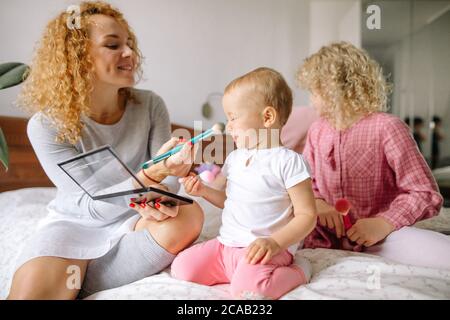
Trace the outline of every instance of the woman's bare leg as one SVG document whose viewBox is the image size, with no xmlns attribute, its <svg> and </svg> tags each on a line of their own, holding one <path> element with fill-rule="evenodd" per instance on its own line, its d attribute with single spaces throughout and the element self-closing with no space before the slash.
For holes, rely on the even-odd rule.
<svg viewBox="0 0 450 320">
<path fill-rule="evenodd" d="M 201 231 L 203 224 L 203 212 L 200 206 L 195 202 L 191 205 L 180 206 L 178 215 L 174 218 L 170 218 L 163 221 L 151 221 L 140 218 L 135 227 L 135 232 L 147 228 L 157 243 L 171 253 L 176 254 L 190 245 L 197 239 Z"/>
<path fill-rule="evenodd" d="M 135 232 L 131 232 L 124 235 L 116 246 L 104 256 L 93 260 L 89 263 L 80 295 L 82 297 L 89 296 L 97 292 L 125 285 L 147 277 L 159 272 L 171 264 L 176 254 L 195 241 L 200 233 L 203 222 L 203 214 L 201 208 L 196 204 L 179 207 L 179 214 L 175 217 L 158 222 L 141 219 L 135 224 Z"/>
<path fill-rule="evenodd" d="M 55 257 L 40 257 L 28 261 L 17 270 L 14 276 L 8 299 L 75 299 L 79 292 L 80 287 L 85 277 L 88 260 L 67 259 Z M 191 205 L 181 206 L 177 217 L 168 219 L 160 222 L 140 219 L 135 226 L 135 232 L 147 228 L 150 233 L 156 242 L 170 253 L 176 254 L 194 242 L 198 237 L 201 231 L 203 223 L 203 212 L 200 206 L 196 203 Z"/>
<path fill-rule="evenodd" d="M 81 285 L 83 281 L 87 265 L 89 261 L 87 260 L 66 259 L 57 257 L 38 257 L 26 262 L 15 272 L 9 294 L 8 299 L 76 299 Z"/>
</svg>

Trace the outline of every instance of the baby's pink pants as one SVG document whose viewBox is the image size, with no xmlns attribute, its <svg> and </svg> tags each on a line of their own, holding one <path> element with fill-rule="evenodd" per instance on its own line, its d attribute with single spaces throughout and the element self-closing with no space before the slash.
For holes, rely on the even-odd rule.
<svg viewBox="0 0 450 320">
<path fill-rule="evenodd" d="M 308 283 L 304 272 L 299 266 L 292 264 L 293 260 L 293 256 L 286 250 L 275 256 L 265 265 L 259 264 L 251 265 L 245 261 L 246 248 L 237 248 L 225 246 L 216 239 L 197 244 L 181 252 L 175 259 L 172 264 L 171 269 L 172 276 L 178 279 L 211 286 L 212 285 L 230 283 L 232 297 L 239 299 L 277 299 L 291 290 L 302 284 Z"/>
</svg>

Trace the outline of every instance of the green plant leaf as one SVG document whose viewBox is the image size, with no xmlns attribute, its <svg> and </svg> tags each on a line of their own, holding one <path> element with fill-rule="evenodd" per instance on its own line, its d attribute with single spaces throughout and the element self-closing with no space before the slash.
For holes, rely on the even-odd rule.
<svg viewBox="0 0 450 320">
<path fill-rule="evenodd" d="M 0 89 L 8 88 L 19 84 L 24 81 L 28 70 L 28 66 L 22 63 L 12 62 L 14 63 L 8 63 L 0 64 Z"/>
<path fill-rule="evenodd" d="M 4 166 L 6 170 L 8 170 L 9 162 L 8 148 L 5 137 L 0 127 L 0 160 Z"/>
</svg>

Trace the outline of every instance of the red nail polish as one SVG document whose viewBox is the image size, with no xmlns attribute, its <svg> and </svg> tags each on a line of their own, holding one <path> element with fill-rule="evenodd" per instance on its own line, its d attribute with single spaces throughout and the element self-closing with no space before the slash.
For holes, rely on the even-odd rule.
<svg viewBox="0 0 450 320">
<path fill-rule="evenodd" d="M 144 207 L 145 209 L 146 205 L 145 203 L 141 203 L 140 205 L 143 209 Z"/>
<path fill-rule="evenodd" d="M 193 142 L 191 141 L 189 141 L 188 144 L 189 146 L 193 146 Z"/>
<path fill-rule="evenodd" d="M 130 201 L 135 202 L 136 200 L 136 198 L 131 198 Z"/>
<path fill-rule="evenodd" d="M 159 203 L 155 203 L 155 208 L 159 209 L 160 208 L 160 204 Z"/>
<path fill-rule="evenodd" d="M 161 200 L 162 199 L 159 198 L 155 199 L 155 203 L 159 203 Z"/>
<path fill-rule="evenodd" d="M 134 203 L 130 203 L 129 206 L 133 208 L 135 207 L 135 204 Z"/>
</svg>

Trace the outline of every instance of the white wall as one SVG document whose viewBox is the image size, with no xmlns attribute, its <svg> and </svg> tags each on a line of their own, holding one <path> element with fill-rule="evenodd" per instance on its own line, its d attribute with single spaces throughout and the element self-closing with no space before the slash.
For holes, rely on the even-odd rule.
<svg viewBox="0 0 450 320">
<path fill-rule="evenodd" d="M 270 66 L 280 71 L 294 90 L 296 104 L 305 104 L 307 100 L 306 95 L 297 90 L 294 77 L 296 70 L 308 53 L 309 43 L 309 1 L 302 0 L 139 0 L 121 1 L 109 1 L 122 11 L 137 35 L 141 51 L 145 57 L 144 72 L 144 80 L 136 87 L 153 90 L 162 96 L 168 106 L 173 122 L 191 126 L 195 120 L 202 120 L 201 107 L 211 92 L 222 92 L 226 84 L 234 78 L 259 66 Z M 30 62 L 34 43 L 39 39 L 46 22 L 60 11 L 64 9 L 74 1 L 40 0 L 19 0 L 15 1 L 1 1 L 0 6 L 0 42 L 2 46 L 0 53 L 0 62 L 13 61 Z M 0 91 L 0 115 L 23 116 L 22 112 L 12 105 L 20 87 Z M 205 122 L 206 126 L 224 118 L 217 98 L 214 119 Z"/>
<path fill-rule="evenodd" d="M 0 41 L 1 45 L 0 56 L 0 63 L 14 61 L 28 63 L 31 59 L 34 46 L 49 19 L 66 6 L 67 1 L 50 0 L 34 1 L 28 1 L 21 0 L 17 1 L 0 1 Z M 17 86 L 0 91 L 0 115 L 15 116 L 27 116 L 20 110 L 12 105 L 21 87 Z"/>
<path fill-rule="evenodd" d="M 450 157 L 450 86 L 449 82 L 450 66 L 449 62 L 450 52 L 449 32 L 450 28 L 450 11 L 445 15 L 414 33 L 411 39 L 406 37 L 388 46 L 370 47 L 369 51 L 381 64 L 392 65 L 393 82 L 394 86 L 391 107 L 391 112 L 402 118 L 420 116 L 428 123 L 434 114 L 439 115 L 443 121 L 443 129 L 445 137 L 441 145 L 441 157 Z M 427 133 L 427 139 L 423 144 L 423 154 L 430 157 L 431 149 L 430 131 L 424 128 L 423 133 Z M 409 60 L 411 59 L 411 71 Z"/>
<path fill-rule="evenodd" d="M 314 53 L 323 46 L 335 41 L 346 41 L 350 42 L 356 46 L 361 47 L 361 0 L 316 0 L 310 2 L 310 41 L 309 52 Z"/>
<path fill-rule="evenodd" d="M 353 44 L 358 47 L 361 47 L 362 38 L 361 21 L 361 0 L 350 0 L 347 5 L 345 0 L 341 5 L 345 10 L 342 17 L 338 22 L 339 32 L 339 41 L 347 41 Z"/>
<path fill-rule="evenodd" d="M 360 0 L 325 1 L 321 0 L 131 0 L 127 1 L 111 0 L 124 14 L 137 35 L 140 48 L 146 58 L 144 66 L 144 79 L 136 87 L 154 90 L 166 101 L 173 122 L 193 127 L 194 121 L 203 120 L 205 127 L 224 119 L 219 99 L 212 100 L 215 107 L 213 119 L 206 121 L 202 118 L 201 107 L 210 93 L 222 92 L 226 84 L 234 78 L 259 66 L 273 67 L 282 73 L 294 91 L 295 105 L 309 104 L 307 93 L 298 89 L 295 80 L 295 73 L 306 56 L 332 41 L 346 40 L 361 46 Z M 0 42 L 2 46 L 0 53 L 0 62 L 13 61 L 30 62 L 34 45 L 40 37 L 46 23 L 60 11 L 77 2 L 66 0 L 17 0 L 0 2 Z M 0 115 L 26 116 L 12 104 L 21 87 L 20 86 L 0 91 Z"/>
</svg>

